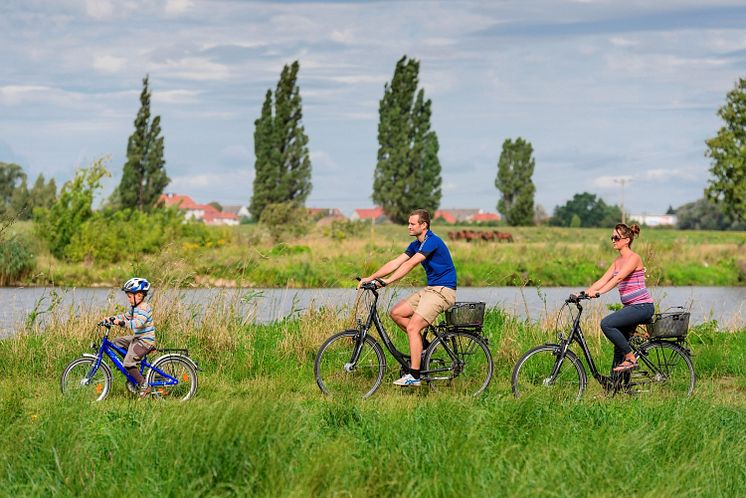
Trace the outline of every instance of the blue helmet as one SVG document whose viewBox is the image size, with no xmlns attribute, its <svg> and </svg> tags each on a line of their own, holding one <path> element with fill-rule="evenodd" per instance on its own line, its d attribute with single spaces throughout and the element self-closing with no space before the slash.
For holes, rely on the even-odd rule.
<svg viewBox="0 0 746 498">
<path fill-rule="evenodd" d="M 150 284 L 149 281 L 143 278 L 139 278 L 135 277 L 130 279 L 123 285 L 122 290 L 127 293 L 133 293 L 140 292 L 147 293 L 150 288 Z"/>
</svg>

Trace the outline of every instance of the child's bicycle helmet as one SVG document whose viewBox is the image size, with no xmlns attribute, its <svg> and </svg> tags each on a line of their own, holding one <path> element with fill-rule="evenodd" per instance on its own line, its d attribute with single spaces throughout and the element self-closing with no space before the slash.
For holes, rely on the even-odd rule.
<svg viewBox="0 0 746 498">
<path fill-rule="evenodd" d="M 135 277 L 130 279 L 123 285 L 122 290 L 126 293 L 131 293 L 142 292 L 146 294 L 150 288 L 150 284 L 149 281 L 143 278 L 139 278 Z"/>
</svg>

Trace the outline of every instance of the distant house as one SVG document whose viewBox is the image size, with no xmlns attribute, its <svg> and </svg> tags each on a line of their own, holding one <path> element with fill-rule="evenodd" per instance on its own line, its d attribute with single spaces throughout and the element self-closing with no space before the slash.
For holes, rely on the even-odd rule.
<svg viewBox="0 0 746 498">
<path fill-rule="evenodd" d="M 480 209 L 442 209 L 436 211 L 433 217 L 433 220 L 441 219 L 447 223 L 455 224 L 456 223 L 479 223 L 495 221 L 499 221 L 501 218 L 499 214 L 486 212 Z"/>
<path fill-rule="evenodd" d="M 375 224 L 388 222 L 390 221 L 384 213 L 382 207 L 377 206 L 373 208 L 367 208 L 355 209 L 353 213 L 350 218 L 353 221 L 363 221 L 372 220 Z"/>
<path fill-rule="evenodd" d="M 648 227 L 663 226 L 676 226 L 677 222 L 677 215 L 670 215 L 666 214 L 662 215 L 636 214 L 631 214 L 628 218 Z"/>
<path fill-rule="evenodd" d="M 232 213 L 236 215 L 241 219 L 250 219 L 251 215 L 246 205 L 224 205 L 223 208 L 223 212 L 228 213 Z"/>
<path fill-rule="evenodd" d="M 205 204 L 197 204 L 190 196 L 170 193 L 171 194 L 162 194 L 159 199 L 166 207 L 176 206 L 183 212 L 186 220 L 192 219 L 202 221 L 208 225 L 239 225 L 239 216 L 233 213 L 218 211 L 215 207 Z"/>
<path fill-rule="evenodd" d="M 346 220 L 346 218 L 339 208 L 308 208 L 307 210 L 310 218 L 320 223 L 329 223 L 336 220 Z"/>
</svg>

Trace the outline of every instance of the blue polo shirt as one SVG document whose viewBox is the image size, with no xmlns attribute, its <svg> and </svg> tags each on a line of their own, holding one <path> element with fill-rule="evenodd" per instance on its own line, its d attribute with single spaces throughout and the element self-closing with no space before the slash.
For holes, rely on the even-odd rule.
<svg viewBox="0 0 746 498">
<path fill-rule="evenodd" d="M 425 260 L 421 263 L 427 273 L 427 286 L 444 286 L 455 290 L 457 286 L 456 270 L 449 251 L 442 239 L 435 235 L 432 231 L 428 230 L 424 240 L 421 244 L 416 238 L 406 249 L 405 254 L 410 257 L 414 256 L 418 252 L 425 256 Z"/>
</svg>

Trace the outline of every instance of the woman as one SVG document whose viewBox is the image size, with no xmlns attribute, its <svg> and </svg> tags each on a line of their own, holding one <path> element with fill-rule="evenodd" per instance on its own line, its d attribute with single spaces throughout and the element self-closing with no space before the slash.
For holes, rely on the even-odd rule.
<svg viewBox="0 0 746 498">
<path fill-rule="evenodd" d="M 620 373 L 637 368 L 637 362 L 628 341 L 629 336 L 635 331 L 637 325 L 649 321 L 655 310 L 652 298 L 645 285 L 644 267 L 640 256 L 631 249 L 632 242 L 640 234 L 640 227 L 634 223 L 630 228 L 626 224 L 620 223 L 615 226 L 611 239 L 614 247 L 620 254 L 601 278 L 585 291 L 587 295 L 595 297 L 597 293 L 603 294 L 618 286 L 623 308 L 605 317 L 601 322 L 602 331 L 614 345 L 613 372 Z"/>
</svg>

